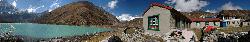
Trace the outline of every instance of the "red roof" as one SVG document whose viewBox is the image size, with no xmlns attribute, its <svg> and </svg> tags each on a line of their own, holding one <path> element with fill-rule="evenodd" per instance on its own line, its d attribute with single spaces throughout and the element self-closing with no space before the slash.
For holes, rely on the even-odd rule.
<svg viewBox="0 0 250 42">
<path fill-rule="evenodd" d="M 152 3 L 151 6 L 157 6 L 167 9 L 172 9 L 172 7 L 168 6 L 158 3 Z"/>
<path fill-rule="evenodd" d="M 218 22 L 222 19 L 216 18 L 191 18 L 189 19 L 193 22 Z"/>
</svg>

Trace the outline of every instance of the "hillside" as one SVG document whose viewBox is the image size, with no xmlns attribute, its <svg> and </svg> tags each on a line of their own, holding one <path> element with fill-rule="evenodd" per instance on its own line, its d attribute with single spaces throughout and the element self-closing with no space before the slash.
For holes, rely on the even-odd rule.
<svg viewBox="0 0 250 42">
<path fill-rule="evenodd" d="M 38 20 L 37 22 L 39 23 L 52 24 L 59 24 L 74 25 L 112 25 L 118 22 L 118 20 L 111 14 L 105 11 L 101 8 L 96 6 L 92 3 L 87 1 L 78 1 L 80 2 L 75 2 L 65 5 L 54 10 L 41 16 Z"/>
</svg>

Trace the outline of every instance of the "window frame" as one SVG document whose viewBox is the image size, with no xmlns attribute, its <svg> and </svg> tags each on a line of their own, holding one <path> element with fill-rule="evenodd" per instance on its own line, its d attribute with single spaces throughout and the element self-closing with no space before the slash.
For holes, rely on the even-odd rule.
<svg viewBox="0 0 250 42">
<path fill-rule="evenodd" d="M 156 15 L 148 16 L 148 30 L 159 31 L 160 31 L 159 28 L 160 23 L 158 22 L 160 22 L 159 15 L 160 14 Z M 156 28 L 150 28 L 153 26 L 158 27 Z M 154 18 L 158 19 L 157 20 L 153 19 L 156 21 L 151 20 Z"/>
<path fill-rule="evenodd" d="M 214 24 L 214 26 L 218 26 L 219 25 L 215 23 L 217 22 L 213 22 Z"/>
</svg>

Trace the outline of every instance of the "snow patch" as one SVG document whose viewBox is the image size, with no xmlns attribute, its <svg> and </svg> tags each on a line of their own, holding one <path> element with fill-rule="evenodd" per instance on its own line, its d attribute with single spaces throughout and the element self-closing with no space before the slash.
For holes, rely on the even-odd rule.
<svg viewBox="0 0 250 42">
<path fill-rule="evenodd" d="M 16 7 L 16 0 L 12 2 L 12 4 L 15 8 Z"/>
<path fill-rule="evenodd" d="M 217 13 L 219 11 L 213 10 L 206 10 L 205 12 L 213 13 Z"/>
</svg>

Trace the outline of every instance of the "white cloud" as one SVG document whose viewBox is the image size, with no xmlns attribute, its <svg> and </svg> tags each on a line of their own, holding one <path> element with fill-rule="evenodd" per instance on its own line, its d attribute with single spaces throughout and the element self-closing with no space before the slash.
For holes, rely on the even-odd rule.
<svg viewBox="0 0 250 42">
<path fill-rule="evenodd" d="M 52 8 L 58 5 L 58 3 L 52 3 L 54 4 L 50 5 L 50 8 Z"/>
<path fill-rule="evenodd" d="M 239 10 L 237 9 L 242 10 L 242 8 L 238 6 L 235 6 L 230 2 L 225 4 L 220 8 L 223 10 Z"/>
<path fill-rule="evenodd" d="M 111 9 L 115 8 L 115 7 L 118 2 L 117 0 L 112 0 L 114 1 L 110 1 L 108 4 L 108 7 L 112 8 Z"/>
<path fill-rule="evenodd" d="M 61 6 L 59 4 L 61 3 L 57 0 L 55 1 L 53 1 L 53 2 L 49 7 L 48 11 L 50 12 L 55 9 Z"/>
<path fill-rule="evenodd" d="M 32 6 L 27 9 L 26 9 L 29 13 L 32 12 L 36 12 L 36 10 L 40 8 L 45 7 L 43 4 L 42 6 L 36 7 L 32 7 Z"/>
<path fill-rule="evenodd" d="M 132 20 L 136 18 L 143 18 L 141 17 L 134 17 L 129 15 L 131 14 L 123 14 L 120 16 L 116 16 L 116 18 L 120 21 L 128 21 Z"/>
<path fill-rule="evenodd" d="M 198 0 L 169 0 L 164 3 L 175 3 L 174 7 L 175 6 L 174 8 L 179 11 L 184 12 L 190 12 L 199 10 L 203 7 L 209 4 L 207 3 L 209 2 Z"/>
<path fill-rule="evenodd" d="M 169 4 L 174 3 L 176 3 L 176 0 L 168 0 L 163 3 L 165 3 Z"/>
<path fill-rule="evenodd" d="M 60 7 L 59 3 L 53 3 L 50 7 L 49 12 L 50 12 L 56 8 Z"/>
<path fill-rule="evenodd" d="M 36 10 L 37 9 L 29 8 L 26 10 L 30 13 L 31 12 L 35 12 Z"/>
<path fill-rule="evenodd" d="M 36 8 L 37 9 L 38 9 L 46 6 L 43 5 Z"/>
</svg>

